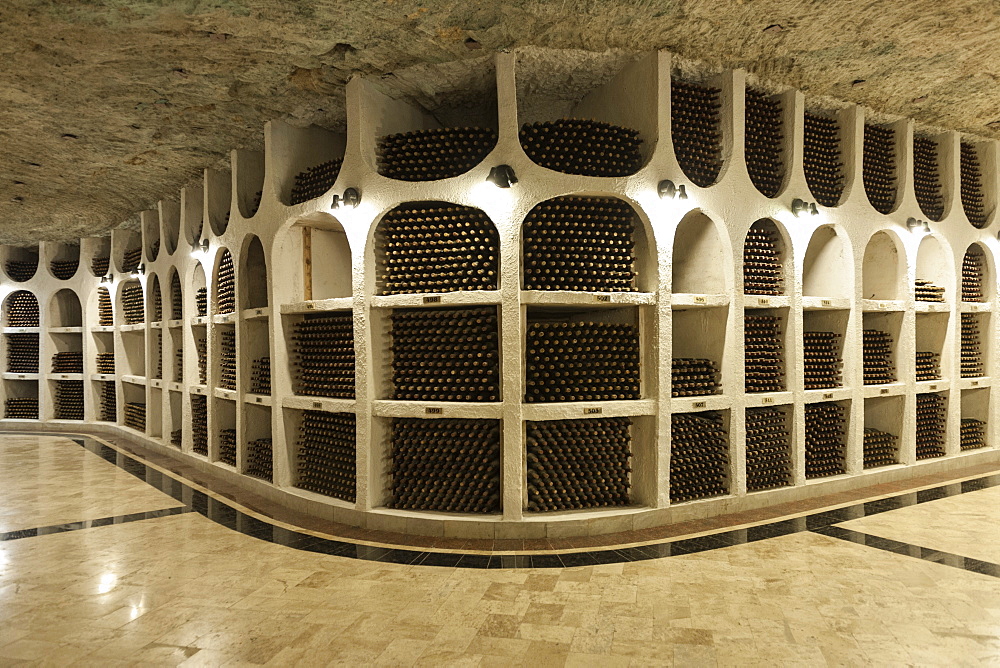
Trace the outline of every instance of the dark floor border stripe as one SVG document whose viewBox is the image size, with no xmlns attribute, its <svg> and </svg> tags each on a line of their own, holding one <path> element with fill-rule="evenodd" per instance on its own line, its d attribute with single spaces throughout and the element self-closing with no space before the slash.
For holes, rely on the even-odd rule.
<svg viewBox="0 0 1000 668">
<path fill-rule="evenodd" d="M 721 531 L 700 537 L 665 541 L 648 545 L 551 554 L 475 554 L 374 546 L 316 536 L 278 526 L 243 513 L 226 503 L 193 488 L 182 480 L 164 473 L 86 434 L 50 432 L 1 432 L 12 435 L 57 436 L 67 438 L 185 505 L 180 508 L 151 512 L 173 514 L 195 512 L 220 525 L 249 536 L 298 550 L 369 561 L 410 565 L 489 569 L 510 568 L 558 568 L 639 561 L 698 553 L 803 532 L 814 532 L 881 549 L 948 565 L 969 564 L 960 568 L 987 575 L 1000 572 L 1000 565 L 877 537 L 835 526 L 839 523 L 984 489 L 1000 486 L 1000 474 L 992 474 L 963 482 L 947 483 L 939 486 L 751 527 Z M 58 526 L 86 525 L 82 522 Z"/>
<path fill-rule="evenodd" d="M 182 506 L 158 510 L 141 512 L 95 519 L 78 521 L 61 524 L 4 532 L 0 532 L 0 542 L 49 535 L 105 526 L 115 525 L 170 516 L 191 512 L 191 508 Z"/>
</svg>

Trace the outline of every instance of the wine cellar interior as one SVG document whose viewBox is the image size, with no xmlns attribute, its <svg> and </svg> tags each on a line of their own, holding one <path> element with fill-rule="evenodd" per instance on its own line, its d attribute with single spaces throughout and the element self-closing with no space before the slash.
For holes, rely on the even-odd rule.
<svg viewBox="0 0 1000 668">
<path fill-rule="evenodd" d="M 206 169 L 201 180 L 106 237 L 1 249 L 3 427 L 73 430 L 76 425 L 122 434 L 299 510 L 349 524 L 410 533 L 482 538 L 610 533 L 771 505 L 995 459 L 998 439 L 992 380 L 997 373 L 997 144 L 917 127 L 911 120 L 878 117 L 857 106 L 819 107 L 800 91 L 765 88 L 740 71 L 681 70 L 667 53 L 652 53 L 590 78 L 553 61 L 541 77 L 517 51 L 479 60 L 478 88 L 462 92 L 468 104 L 429 109 L 384 82 L 356 76 L 347 86 L 346 126 L 299 128 L 274 120 L 264 128 L 265 151 L 233 150 L 230 171 Z"/>
</svg>

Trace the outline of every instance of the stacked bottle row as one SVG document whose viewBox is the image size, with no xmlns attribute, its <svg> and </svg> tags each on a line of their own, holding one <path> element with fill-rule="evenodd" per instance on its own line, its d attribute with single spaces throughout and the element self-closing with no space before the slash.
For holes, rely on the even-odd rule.
<svg viewBox="0 0 1000 668">
<path fill-rule="evenodd" d="M 431 419 L 393 418 L 391 430 L 391 478 L 389 506 L 397 509 L 443 511 L 482 514 L 500 512 L 500 421 L 472 419 Z"/>
<path fill-rule="evenodd" d="M 895 368 L 892 359 L 894 342 L 891 333 L 872 329 L 864 329 L 863 334 L 863 381 L 865 385 L 896 383 Z"/>
<path fill-rule="evenodd" d="M 170 432 L 170 444 L 178 448 L 182 447 L 183 435 L 183 429 L 175 429 Z"/>
<path fill-rule="evenodd" d="M 141 402 L 126 402 L 123 407 L 124 413 L 124 425 L 140 432 L 145 432 L 146 424 L 146 404 Z"/>
<path fill-rule="evenodd" d="M 262 438 L 249 441 L 247 444 L 246 455 L 246 474 L 250 476 L 262 479 L 270 483 L 273 481 L 273 443 L 271 438 Z"/>
<path fill-rule="evenodd" d="M 383 250 L 379 257 L 379 279 L 382 295 L 394 294 L 497 289 L 499 246 L 497 230 L 487 215 L 478 209 L 444 203 L 422 202 L 399 206 L 387 214 L 379 226 L 380 246 Z"/>
<path fill-rule="evenodd" d="M 845 473 L 846 409 L 837 403 L 824 402 L 804 405 L 805 427 L 805 473 L 807 479 L 836 475 Z"/>
<path fill-rule="evenodd" d="M 466 127 L 454 127 L 406 132 L 383 136 L 378 143 L 378 173 L 392 179 L 414 182 L 438 180 L 457 176 L 466 172 L 481 162 L 497 143 L 497 132 L 492 128 Z"/>
<path fill-rule="evenodd" d="M 171 279 L 171 320 L 180 320 L 183 316 L 183 300 L 182 289 L 178 273 L 174 273 Z"/>
<path fill-rule="evenodd" d="M 926 137 L 913 136 L 913 178 L 915 195 L 921 210 L 931 221 L 940 221 L 944 214 L 944 204 L 941 179 L 938 168 L 938 149 L 935 141 Z"/>
<path fill-rule="evenodd" d="M 141 262 L 142 256 L 142 249 L 140 245 L 126 250 L 123 255 L 122 270 L 123 272 L 128 273 L 135 272 Z"/>
<path fill-rule="evenodd" d="M 934 285 L 930 280 L 919 278 L 915 278 L 915 300 L 925 302 L 936 302 L 941 303 L 945 302 L 945 288 L 943 287 Z"/>
<path fill-rule="evenodd" d="M 840 335 L 834 332 L 813 331 L 805 331 L 803 335 L 804 377 L 804 388 L 808 390 L 838 387 L 842 384 L 841 377 L 842 362 L 839 344 Z"/>
<path fill-rule="evenodd" d="M 23 282 L 31 279 L 37 269 L 37 256 L 32 260 L 26 261 L 10 259 L 6 261 L 5 266 L 6 272 L 11 279 L 19 282 Z"/>
<path fill-rule="evenodd" d="M 133 281 L 125 284 L 122 289 L 122 305 L 124 321 L 125 325 L 130 325 L 143 323 L 145 319 L 144 310 L 143 290 L 141 284 L 137 281 Z"/>
<path fill-rule="evenodd" d="M 91 270 L 94 276 L 102 277 L 107 275 L 110 267 L 110 256 L 95 256 L 91 262 Z"/>
<path fill-rule="evenodd" d="M 236 466 L 236 429 L 230 429 L 220 429 L 219 434 L 219 461 L 230 466 Z"/>
<path fill-rule="evenodd" d="M 207 399 L 204 395 L 190 394 L 192 421 L 192 448 L 195 453 L 206 456 L 208 455 L 208 420 Z"/>
<path fill-rule="evenodd" d="M 639 290 L 635 282 L 634 251 L 635 213 L 628 203 L 614 198 L 588 197 L 560 197 L 538 204 L 527 215 L 522 226 L 523 282 L 525 290 L 559 290 L 624 292 Z"/>
<path fill-rule="evenodd" d="M 39 327 L 39 307 L 38 302 L 34 295 L 24 290 L 13 292 L 7 301 L 6 325 L 12 327 Z"/>
<path fill-rule="evenodd" d="M 707 359 L 676 358 L 672 360 L 671 397 L 682 397 L 717 394 L 721 392 L 720 372 L 718 366 L 713 360 Z"/>
<path fill-rule="evenodd" d="M 294 391 L 300 395 L 352 399 L 355 395 L 355 355 L 353 325 L 353 316 L 351 312 L 309 315 L 295 325 L 292 338 L 293 348 L 293 364 L 296 368 Z M 269 364 L 268 360 L 268 387 L 269 383 Z"/>
<path fill-rule="evenodd" d="M 236 333 L 234 327 L 225 327 L 219 332 L 220 354 L 220 374 L 218 382 L 218 387 L 229 390 L 236 390 Z"/>
<path fill-rule="evenodd" d="M 304 411 L 299 432 L 296 487 L 354 503 L 356 496 L 356 419 L 353 414 Z"/>
<path fill-rule="evenodd" d="M 940 379 L 941 373 L 940 354 L 930 351 L 917 351 L 915 365 L 915 378 L 917 382 L 936 380 Z"/>
<path fill-rule="evenodd" d="M 196 290 L 196 308 L 198 317 L 203 317 L 207 315 L 207 288 L 201 287 Z"/>
<path fill-rule="evenodd" d="M 806 112 L 804 116 L 803 167 L 807 184 L 811 193 L 820 205 L 828 207 L 837 206 L 842 195 L 844 184 L 840 145 L 840 127 L 837 120 Z"/>
<path fill-rule="evenodd" d="M 526 446 L 528 509 L 534 511 L 546 511 L 618 506 L 629 505 L 631 442 L 630 429 L 632 422 L 629 418 L 527 422 L 526 427 Z"/>
<path fill-rule="evenodd" d="M 751 492 L 790 485 L 792 481 L 791 474 L 791 460 L 790 437 L 788 415 L 782 408 L 748 408 L 745 415 L 746 435 L 746 463 L 747 491 Z"/>
<path fill-rule="evenodd" d="M 979 315 L 972 313 L 961 313 L 961 345 L 960 374 L 962 378 L 985 376 L 985 369 L 982 351 L 982 342 Z"/>
<path fill-rule="evenodd" d="M 290 194 L 290 205 L 296 205 L 314 199 L 324 194 L 334 186 L 342 166 L 343 158 L 330 160 L 305 170 L 296 175 Z"/>
<path fill-rule="evenodd" d="M 83 373 L 83 353 L 74 351 L 55 352 L 52 358 L 52 373 Z"/>
<path fill-rule="evenodd" d="M 465 309 L 394 309 L 391 313 L 391 339 L 393 398 L 399 400 L 490 402 L 500 401 L 500 371 L 497 309 L 493 306 Z"/>
<path fill-rule="evenodd" d="M 932 393 L 922 393 L 916 395 L 916 460 L 945 456 L 946 412 L 946 398 L 940 394 Z"/>
<path fill-rule="evenodd" d="M 520 143 L 527 156 L 538 165 L 561 173 L 589 176 L 611 177 L 632 175 L 638 171 L 642 163 L 642 157 L 639 150 L 642 140 L 636 130 L 590 119 L 563 118 L 553 121 L 526 123 L 521 127 L 519 134 Z"/>
<path fill-rule="evenodd" d="M 55 400 L 54 405 L 55 419 L 70 420 L 84 420 L 84 382 L 80 380 L 56 380 L 55 385 Z"/>
<path fill-rule="evenodd" d="M 270 357 L 264 357 L 253 360 L 251 367 L 250 393 L 269 395 L 271 392 L 271 382 Z"/>
<path fill-rule="evenodd" d="M 525 365 L 525 403 L 628 400 L 640 398 L 640 355 L 638 326 L 597 322 L 533 322 L 529 320 L 526 336 Z"/>
<path fill-rule="evenodd" d="M 745 143 L 746 165 L 751 181 L 758 191 L 766 197 L 773 198 L 777 196 L 780 190 L 783 178 L 782 147 L 782 105 L 779 98 L 771 97 L 764 93 L 747 87 L 745 94 Z"/>
<path fill-rule="evenodd" d="M 986 301 L 983 289 L 983 280 L 985 259 L 982 251 L 977 246 L 969 249 L 963 258 L 961 273 L 962 277 L 962 302 L 982 302 Z"/>
<path fill-rule="evenodd" d="M 986 437 L 986 422 L 972 418 L 964 418 L 961 420 L 960 433 L 960 447 L 962 451 L 982 448 L 987 446 Z"/>
<path fill-rule="evenodd" d="M 744 246 L 743 264 L 744 294 L 767 295 L 777 296 L 783 293 L 783 274 L 777 245 L 776 232 L 754 224 L 747 234 Z"/>
<path fill-rule="evenodd" d="M 16 334 L 7 334 L 7 371 L 11 373 L 39 373 L 39 335 L 35 333 L 18 333 Z"/>
<path fill-rule="evenodd" d="M 173 377 L 174 382 L 182 382 L 183 376 L 183 348 L 175 348 L 174 358 Z"/>
<path fill-rule="evenodd" d="M 117 400 L 116 385 L 115 381 L 101 381 L 100 384 L 101 389 L 99 410 L 100 420 L 107 422 L 117 422 Z"/>
<path fill-rule="evenodd" d="M 671 418 L 670 497 L 674 503 L 727 494 L 729 459 L 728 435 L 721 412 L 701 412 L 697 413 L 673 414 Z"/>
<path fill-rule="evenodd" d="M 10 397 L 5 400 L 5 406 L 4 417 L 7 419 L 35 420 L 39 418 L 38 398 L 22 398 Z"/>
<path fill-rule="evenodd" d="M 217 308 L 217 313 L 221 314 L 234 313 L 236 304 L 235 299 L 235 275 L 232 257 L 228 250 L 223 250 L 218 269 L 216 288 Z"/>
<path fill-rule="evenodd" d="M 863 467 L 867 469 L 896 464 L 898 463 L 898 436 L 873 428 L 865 428 L 863 446 Z"/>
<path fill-rule="evenodd" d="M 722 165 L 721 151 L 722 139 L 720 116 L 720 89 L 673 79 L 671 83 L 671 132 L 675 156 L 684 174 L 695 184 L 701 187 L 708 187 L 717 181 Z"/>
<path fill-rule="evenodd" d="M 199 384 L 204 385 L 207 383 L 207 340 L 203 332 L 195 335 L 195 344 L 197 356 L 197 362 L 199 378 Z"/>
<path fill-rule="evenodd" d="M 781 333 L 781 319 L 778 315 L 762 314 L 758 315 L 747 312 L 744 317 L 745 390 L 749 393 L 785 391 L 785 376 L 783 364 L 784 348 Z"/>
<path fill-rule="evenodd" d="M 115 354 L 112 352 L 96 353 L 96 363 L 97 373 L 102 374 L 115 374 Z"/>
<path fill-rule="evenodd" d="M 109 291 L 104 288 L 98 288 L 98 325 L 103 327 L 114 326 L 112 302 Z"/>
<path fill-rule="evenodd" d="M 895 205 L 896 191 L 895 147 L 895 133 L 893 129 L 875 125 L 865 124 L 864 129 L 863 160 L 863 182 L 869 201 L 878 213 L 889 214 Z"/>
<path fill-rule="evenodd" d="M 79 266 L 79 257 L 75 259 L 61 261 L 53 259 L 50 263 L 50 271 L 57 279 L 66 280 L 72 278 L 76 273 Z"/>
<path fill-rule="evenodd" d="M 988 223 L 988 215 L 985 209 L 983 185 L 983 181 L 979 161 L 975 147 L 966 142 L 960 142 L 960 189 L 961 199 L 966 216 L 973 226 L 980 229 L 986 227 Z"/>
<path fill-rule="evenodd" d="M 162 298 L 158 280 L 153 285 L 150 302 L 151 312 L 151 322 L 158 322 L 162 321 Z"/>
<path fill-rule="evenodd" d="M 153 330 L 152 337 L 154 342 L 152 350 L 155 360 L 155 365 L 152 377 L 155 379 L 162 379 L 163 358 L 162 349 L 162 330 Z"/>
</svg>

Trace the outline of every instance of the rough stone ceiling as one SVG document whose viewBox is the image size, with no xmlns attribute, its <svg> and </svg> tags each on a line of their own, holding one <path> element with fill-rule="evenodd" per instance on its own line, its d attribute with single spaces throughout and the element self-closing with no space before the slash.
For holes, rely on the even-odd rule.
<svg viewBox="0 0 1000 668">
<path fill-rule="evenodd" d="M 294 1 L 280 0 L 0 0 L 0 243 L 24 243 L 99 235 L 199 178 L 202 168 L 227 165 L 230 148 L 261 148 L 263 122 L 276 118 L 331 127 L 344 124 L 343 85 L 353 73 L 385 74 L 434 63 L 480 58 L 492 51 L 530 45 L 591 51 L 664 49 L 715 66 L 744 68 L 765 80 L 856 103 L 887 114 L 913 117 L 920 123 L 988 137 L 1000 137 L 1000 50 L 996 46 L 1000 17 L 996 3 L 967 0 L 862 1 L 858 0 L 587 0 L 480 2 L 385 0 Z"/>
</svg>

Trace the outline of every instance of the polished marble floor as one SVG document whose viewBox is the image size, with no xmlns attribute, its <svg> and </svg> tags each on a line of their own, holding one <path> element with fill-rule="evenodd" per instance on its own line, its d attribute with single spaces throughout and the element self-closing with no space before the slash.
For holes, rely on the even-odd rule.
<svg viewBox="0 0 1000 668">
<path fill-rule="evenodd" d="M 235 513 L 211 514 L 180 485 L 132 468 L 130 473 L 69 438 L 2 435 L 0 441 L 4 483 L 0 551 L 0 665 L 263 665 L 658 665 L 995 665 L 1000 662 L 1000 577 L 966 570 L 963 557 L 996 564 L 1000 486 L 954 485 L 955 495 L 933 492 L 871 508 L 875 514 L 845 512 L 837 517 L 838 538 L 808 530 L 772 531 L 774 536 L 675 556 L 562 568 L 455 568 L 374 561 L 291 547 L 228 526 Z M 184 509 L 162 517 L 153 511 Z M 804 527 L 811 522 L 792 521 L 787 526 Z"/>
</svg>

